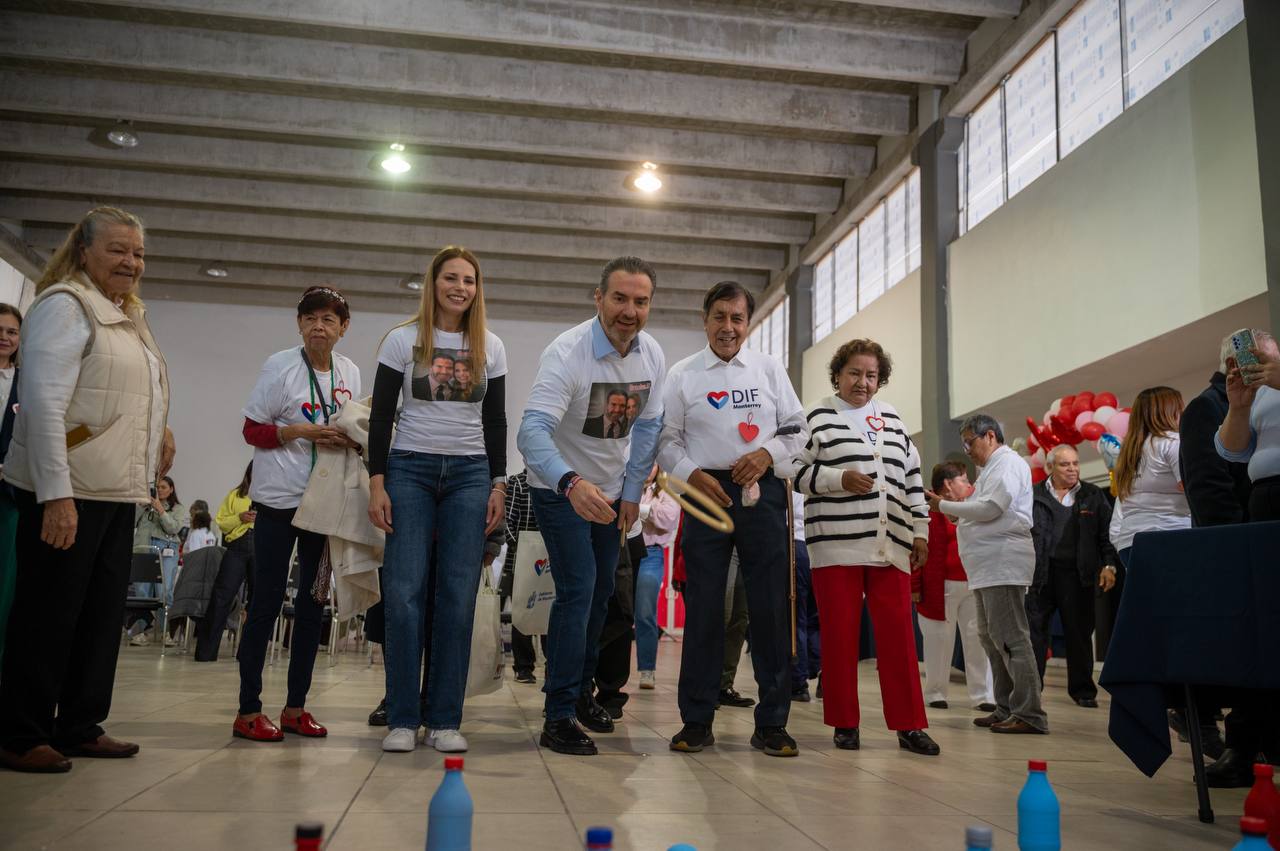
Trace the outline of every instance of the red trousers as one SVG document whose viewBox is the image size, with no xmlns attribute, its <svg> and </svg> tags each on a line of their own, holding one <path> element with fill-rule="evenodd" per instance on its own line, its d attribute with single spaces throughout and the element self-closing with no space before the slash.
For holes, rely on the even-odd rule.
<svg viewBox="0 0 1280 851">
<path fill-rule="evenodd" d="M 838 728 L 855 728 L 861 726 L 857 686 L 860 624 L 864 594 L 871 614 L 885 719 L 889 730 L 902 731 L 927 728 L 911 611 L 909 575 L 893 566 L 831 566 L 812 569 L 812 583 L 818 606 L 822 656 L 822 678 L 825 724 Z"/>
</svg>

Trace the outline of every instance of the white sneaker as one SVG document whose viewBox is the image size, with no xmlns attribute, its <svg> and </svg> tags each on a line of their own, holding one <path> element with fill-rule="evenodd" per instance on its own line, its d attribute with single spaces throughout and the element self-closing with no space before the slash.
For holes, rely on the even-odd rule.
<svg viewBox="0 0 1280 851">
<path fill-rule="evenodd" d="M 425 741 L 439 752 L 446 753 L 459 753 L 468 751 L 468 743 L 464 736 L 456 729 L 433 729 L 428 731 Z"/>
<path fill-rule="evenodd" d="M 415 751 L 418 730 L 409 728 L 393 728 L 384 738 L 381 749 L 385 752 L 403 753 Z"/>
<path fill-rule="evenodd" d="M 639 671 L 639 689 L 652 690 L 656 688 L 656 678 L 655 671 Z"/>
<path fill-rule="evenodd" d="M 149 646 L 150 640 L 145 632 L 142 632 L 130 637 L 129 642 L 130 646 L 138 647 Z"/>
</svg>

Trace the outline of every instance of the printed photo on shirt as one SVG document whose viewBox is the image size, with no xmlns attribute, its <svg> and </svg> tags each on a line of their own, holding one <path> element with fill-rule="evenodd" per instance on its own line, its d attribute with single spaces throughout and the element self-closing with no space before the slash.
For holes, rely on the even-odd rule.
<svg viewBox="0 0 1280 851">
<path fill-rule="evenodd" d="M 414 398 L 421 401 L 462 402 L 473 403 L 480 402 L 484 397 L 487 385 L 487 379 L 483 369 L 476 369 L 469 349 L 458 349 L 434 347 L 432 359 L 424 363 L 418 356 L 421 350 L 416 347 L 412 380 L 412 393 Z"/>
<path fill-rule="evenodd" d="M 600 382 L 592 384 L 586 417 L 582 431 L 585 436 L 607 439 L 618 439 L 625 438 L 645 407 L 651 391 L 651 381 L 626 383 Z"/>
</svg>

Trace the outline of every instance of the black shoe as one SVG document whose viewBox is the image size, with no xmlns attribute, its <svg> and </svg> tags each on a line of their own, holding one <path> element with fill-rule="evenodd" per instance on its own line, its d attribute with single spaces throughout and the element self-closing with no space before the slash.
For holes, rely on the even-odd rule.
<svg viewBox="0 0 1280 851">
<path fill-rule="evenodd" d="M 937 700 L 936 701 L 932 701 L 927 705 L 931 708 L 940 709 L 948 709 L 949 707 L 947 700 Z"/>
<path fill-rule="evenodd" d="M 596 696 L 597 703 L 606 710 L 611 719 L 617 721 L 623 717 L 623 707 L 629 700 L 630 694 L 622 692 L 614 692 L 608 693 L 602 692 L 598 692 Z"/>
<path fill-rule="evenodd" d="M 780 757 L 791 757 L 798 756 L 798 747 L 794 739 L 789 735 L 784 726 L 756 728 L 749 743 L 755 748 L 764 751 L 766 755 Z"/>
<path fill-rule="evenodd" d="M 1188 742 L 1188 726 L 1184 715 L 1182 711 L 1177 709 L 1171 709 L 1167 710 L 1168 725 L 1177 735 L 1179 742 Z"/>
<path fill-rule="evenodd" d="M 794 702 L 811 702 L 811 697 L 807 685 L 792 690 L 791 699 Z"/>
<path fill-rule="evenodd" d="M 911 730 L 909 731 L 899 731 L 897 735 L 900 747 L 920 755 L 932 756 L 940 754 L 940 747 L 922 730 Z"/>
<path fill-rule="evenodd" d="M 368 725 L 375 727 L 384 727 L 388 726 L 388 717 L 386 701 L 384 697 L 380 702 L 377 707 L 368 717 Z"/>
<path fill-rule="evenodd" d="M 975 708 L 979 711 L 987 713 L 993 713 L 997 711 L 997 705 L 990 703 L 981 703 Z"/>
<path fill-rule="evenodd" d="M 858 728 L 836 728 L 833 738 L 834 745 L 839 749 L 854 750 L 860 750 L 860 734 Z"/>
<path fill-rule="evenodd" d="M 688 723 L 672 738 L 669 746 L 671 750 L 688 753 L 699 753 L 703 748 L 714 744 L 715 740 L 710 727 L 706 725 L 695 723 Z"/>
<path fill-rule="evenodd" d="M 592 696 L 581 695 L 578 699 L 575 709 L 577 719 L 585 728 L 598 733 L 610 733 L 614 731 L 614 722 L 608 711 L 603 708 Z"/>
<path fill-rule="evenodd" d="M 742 695 L 732 688 L 720 690 L 718 697 L 718 705 L 743 708 L 752 707 L 757 702 L 753 699 Z"/>
<path fill-rule="evenodd" d="M 1085 708 L 1098 708 L 1098 703 L 1096 698 L 1075 698 L 1074 701 L 1078 706 Z"/>
<path fill-rule="evenodd" d="M 597 755 L 598 751 L 594 741 L 581 730 L 572 718 L 545 722 L 539 741 L 540 745 L 555 752 L 570 755 Z"/>
<path fill-rule="evenodd" d="M 1214 788 L 1248 788 L 1254 785 L 1253 765 L 1254 761 L 1253 756 L 1234 748 L 1227 748 L 1220 758 L 1205 768 L 1205 774 L 1208 786 Z"/>
<path fill-rule="evenodd" d="M 819 671 L 817 678 L 817 682 L 814 694 L 815 698 L 820 700 L 823 699 L 823 684 L 821 671 Z"/>
<path fill-rule="evenodd" d="M 516 671 L 515 680 L 517 683 L 528 684 L 536 684 L 536 679 L 534 675 L 531 671 Z"/>
</svg>

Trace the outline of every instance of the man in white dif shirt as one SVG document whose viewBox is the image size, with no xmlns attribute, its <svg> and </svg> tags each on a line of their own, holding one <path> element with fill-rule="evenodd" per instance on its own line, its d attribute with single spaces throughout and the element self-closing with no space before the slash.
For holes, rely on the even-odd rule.
<svg viewBox="0 0 1280 851">
<path fill-rule="evenodd" d="M 755 303 L 751 293 L 734 281 L 715 284 L 703 298 L 704 324 L 709 346 L 675 365 L 668 376 L 663 404 L 665 420 L 659 443 L 659 467 L 686 481 L 726 509 L 736 527 L 731 534 L 720 533 L 691 515 L 686 518 L 682 540 L 687 575 L 685 593 L 686 614 L 677 700 L 685 727 L 671 740 L 671 750 L 693 753 L 714 742 L 711 727 L 718 700 L 725 645 L 724 602 L 730 559 L 736 546 L 747 596 L 753 667 L 760 694 L 751 744 L 771 756 L 797 756 L 798 748 L 786 731 L 791 696 L 790 667 L 788 544 L 792 532 L 786 515 L 790 497 L 785 482 L 770 470 L 777 463 L 788 462 L 802 450 L 809 435 L 804 411 L 781 361 L 743 348 Z"/>
<path fill-rule="evenodd" d="M 975 414 L 964 421 L 961 432 L 964 450 L 981 470 L 973 494 L 964 501 L 945 500 L 928 490 L 929 509 L 956 518 L 959 550 L 976 600 L 979 638 L 991 662 L 997 710 L 973 722 L 998 734 L 1047 734 L 1049 725 L 1040 701 L 1040 681 L 1031 641 L 1025 606 L 1026 593 L 1035 575 L 1035 551 L 1031 531 L 1033 523 L 1033 493 L 1029 466 L 1005 444 L 1001 425 L 987 414 Z"/>
</svg>

